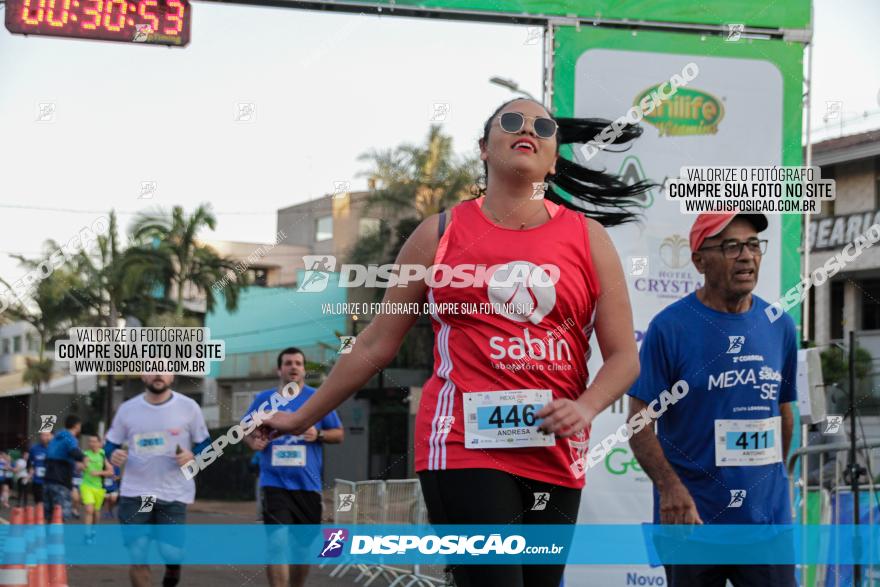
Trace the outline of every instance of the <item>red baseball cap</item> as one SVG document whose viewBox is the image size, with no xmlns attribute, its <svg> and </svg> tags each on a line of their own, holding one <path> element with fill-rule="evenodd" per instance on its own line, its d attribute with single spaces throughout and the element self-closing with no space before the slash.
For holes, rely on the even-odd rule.
<svg viewBox="0 0 880 587">
<path fill-rule="evenodd" d="M 768 227 L 768 221 L 765 215 L 760 213 L 752 213 L 748 214 L 744 213 L 731 212 L 729 213 L 704 213 L 699 215 L 693 225 L 690 232 L 690 248 L 692 252 L 697 251 L 702 245 L 705 239 L 713 237 L 722 232 L 730 223 L 735 217 L 740 217 L 750 222 L 755 228 L 758 233 L 764 230 Z"/>
</svg>

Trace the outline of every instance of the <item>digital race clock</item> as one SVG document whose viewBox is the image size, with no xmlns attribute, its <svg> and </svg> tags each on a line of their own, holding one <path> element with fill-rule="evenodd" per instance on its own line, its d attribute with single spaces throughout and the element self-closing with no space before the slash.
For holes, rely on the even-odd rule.
<svg viewBox="0 0 880 587">
<path fill-rule="evenodd" d="M 188 0 L 6 0 L 5 26 L 11 33 L 59 36 L 87 39 L 184 46 L 190 40 L 190 5 Z"/>
</svg>

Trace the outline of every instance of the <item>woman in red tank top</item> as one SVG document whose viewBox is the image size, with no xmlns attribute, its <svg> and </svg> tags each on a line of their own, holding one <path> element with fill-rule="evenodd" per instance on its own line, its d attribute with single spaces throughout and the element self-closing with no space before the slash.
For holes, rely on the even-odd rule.
<svg viewBox="0 0 880 587">
<path fill-rule="evenodd" d="M 636 379 L 639 369 L 627 288 L 619 257 L 604 227 L 634 220 L 639 195 L 652 186 L 643 182 L 629 187 L 616 177 L 593 171 L 560 157 L 559 144 L 588 142 L 610 122 L 590 119 L 555 119 L 537 102 L 519 98 L 502 105 L 485 123 L 480 149 L 486 179 L 479 196 L 423 221 L 404 244 L 396 263 L 431 267 L 425 280 L 387 290 L 385 303 L 431 303 L 435 337 L 433 374 L 422 390 L 415 430 L 416 467 L 432 524 L 561 524 L 560 542 L 574 529 L 583 485 L 590 424 L 594 417 L 621 397 Z M 341 356 L 322 387 L 295 413 L 278 413 L 264 423 L 273 429 L 298 435 L 353 394 L 393 358 L 417 315 L 379 314 L 359 336 L 351 352 Z M 461 565 L 453 569 L 456 586 L 559 586 L 565 565 Z M 590 382 L 586 367 L 594 331 L 605 362 Z M 639 128 L 626 128 L 618 142 L 627 142 L 640 134 Z M 572 200 L 563 199 L 554 187 L 567 191 Z"/>
</svg>

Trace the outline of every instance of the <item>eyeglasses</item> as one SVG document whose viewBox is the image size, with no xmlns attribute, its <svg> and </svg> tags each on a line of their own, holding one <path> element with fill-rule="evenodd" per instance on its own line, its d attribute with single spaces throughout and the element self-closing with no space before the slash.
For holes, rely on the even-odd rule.
<svg viewBox="0 0 880 587">
<path fill-rule="evenodd" d="M 533 119 L 533 125 L 536 135 L 541 138 L 547 139 L 551 138 L 556 134 L 557 128 L 557 123 L 551 118 L 540 116 L 527 116 L 519 112 L 506 112 L 500 116 L 499 123 L 502 130 L 509 133 L 518 133 L 524 127 L 526 118 Z"/>
<path fill-rule="evenodd" d="M 764 239 L 759 240 L 755 238 L 744 241 L 740 241 L 733 239 L 723 241 L 720 245 L 701 247 L 700 251 L 711 249 L 720 249 L 726 258 L 733 259 L 738 258 L 742 253 L 743 248 L 747 246 L 750 252 L 754 255 L 762 255 L 766 252 L 768 240 Z"/>
</svg>

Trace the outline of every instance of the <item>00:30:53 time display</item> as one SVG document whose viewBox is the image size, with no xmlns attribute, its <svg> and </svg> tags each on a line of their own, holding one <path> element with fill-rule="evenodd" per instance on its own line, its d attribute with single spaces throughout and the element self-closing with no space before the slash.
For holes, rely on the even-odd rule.
<svg viewBox="0 0 880 587">
<path fill-rule="evenodd" d="M 169 25 L 160 30 L 160 15 L 149 10 L 158 6 L 158 0 L 140 0 L 135 4 L 122 0 L 24 0 L 21 12 L 21 21 L 29 25 L 46 25 L 59 28 L 66 27 L 69 23 L 78 21 L 81 28 L 87 30 L 103 29 L 114 32 L 122 31 L 125 26 L 135 24 L 133 19 L 127 17 L 127 12 L 136 12 L 143 22 L 137 24 L 149 24 L 153 32 L 161 32 L 167 35 L 177 35 L 182 31 L 185 6 L 180 0 L 167 0 L 167 6 L 171 11 L 162 14 Z M 82 5 L 82 20 L 77 15 L 79 6 Z M 56 5 L 61 4 L 60 10 Z M 32 8 L 35 3 L 38 7 Z"/>
</svg>

